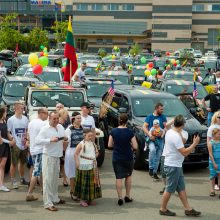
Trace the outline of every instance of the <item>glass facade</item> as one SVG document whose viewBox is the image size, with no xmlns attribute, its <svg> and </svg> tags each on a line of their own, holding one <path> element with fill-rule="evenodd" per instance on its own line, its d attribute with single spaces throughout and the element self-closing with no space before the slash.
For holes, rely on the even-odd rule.
<svg viewBox="0 0 220 220">
<path fill-rule="evenodd" d="M 99 11 L 105 10 L 104 9 L 104 4 L 98 3 L 94 4 L 92 4 L 92 10 Z"/>
<path fill-rule="evenodd" d="M 220 11 L 220 4 L 215 4 L 217 5 L 212 5 L 212 11 Z"/>
<path fill-rule="evenodd" d="M 122 7 L 123 10 L 129 11 L 133 11 L 134 9 L 134 4 L 123 4 Z"/>
<path fill-rule="evenodd" d="M 110 5 L 109 3 L 107 8 L 109 9 L 107 10 L 114 11 L 118 11 L 119 9 L 119 4 L 110 3 Z"/>
<path fill-rule="evenodd" d="M 76 4 L 77 10 L 86 11 L 88 10 L 88 4 L 84 3 L 78 3 L 80 4 Z"/>
<path fill-rule="evenodd" d="M 204 5 L 202 4 L 197 4 L 192 6 L 192 11 L 204 11 Z"/>
</svg>

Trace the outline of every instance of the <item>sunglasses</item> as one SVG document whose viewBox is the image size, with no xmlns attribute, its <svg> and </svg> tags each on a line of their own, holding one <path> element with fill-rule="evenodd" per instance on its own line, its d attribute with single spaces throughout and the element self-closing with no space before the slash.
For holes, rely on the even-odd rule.
<svg viewBox="0 0 220 220">
<path fill-rule="evenodd" d="M 216 117 L 219 119 L 220 119 L 220 116 Z"/>
</svg>

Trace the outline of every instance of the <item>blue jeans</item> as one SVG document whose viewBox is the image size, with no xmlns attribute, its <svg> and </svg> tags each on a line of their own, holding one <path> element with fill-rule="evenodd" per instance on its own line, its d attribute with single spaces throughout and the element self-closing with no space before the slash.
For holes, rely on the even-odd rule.
<svg viewBox="0 0 220 220">
<path fill-rule="evenodd" d="M 211 121 L 214 114 L 213 112 L 208 112 L 207 123 L 208 128 L 211 124 Z"/>
<path fill-rule="evenodd" d="M 164 143 L 163 139 L 157 139 L 156 142 L 152 141 L 149 142 L 149 169 L 153 170 L 153 173 L 157 173 L 158 167 L 160 162 L 160 158 L 162 154 Z"/>
</svg>

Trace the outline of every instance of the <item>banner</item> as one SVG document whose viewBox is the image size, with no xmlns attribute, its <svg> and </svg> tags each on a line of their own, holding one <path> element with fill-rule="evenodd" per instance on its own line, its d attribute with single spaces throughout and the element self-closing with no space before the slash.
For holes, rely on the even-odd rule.
<svg viewBox="0 0 220 220">
<path fill-rule="evenodd" d="M 31 0 L 30 3 L 32 5 L 51 5 L 52 4 L 51 0 Z"/>
</svg>

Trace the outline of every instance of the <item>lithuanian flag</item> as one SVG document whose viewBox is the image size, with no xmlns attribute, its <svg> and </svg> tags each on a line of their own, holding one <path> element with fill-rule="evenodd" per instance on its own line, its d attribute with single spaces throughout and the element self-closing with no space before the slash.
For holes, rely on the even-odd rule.
<svg viewBox="0 0 220 220">
<path fill-rule="evenodd" d="M 65 46 L 64 55 L 67 59 L 66 70 L 64 74 L 64 81 L 66 81 L 70 82 L 72 77 L 77 69 L 78 65 L 77 66 L 77 61 L 75 49 L 74 42 L 73 31 L 71 21 L 71 17 L 70 15 L 69 20 L 67 34 L 66 38 L 66 42 Z"/>
</svg>

